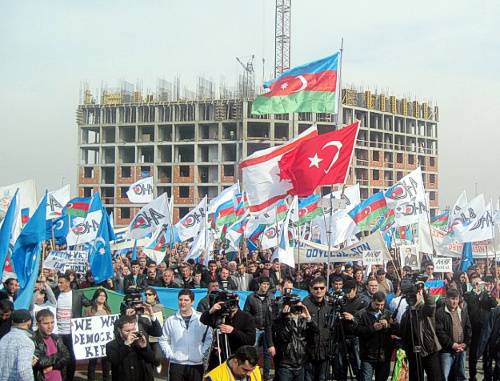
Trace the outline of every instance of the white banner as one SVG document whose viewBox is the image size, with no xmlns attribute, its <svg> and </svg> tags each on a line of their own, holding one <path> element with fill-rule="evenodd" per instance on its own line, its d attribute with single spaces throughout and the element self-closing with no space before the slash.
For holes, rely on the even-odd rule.
<svg viewBox="0 0 500 381">
<path fill-rule="evenodd" d="M 168 208 L 168 198 L 165 192 L 153 201 L 140 209 L 140 210 L 134 218 L 129 226 L 129 229 L 127 237 L 130 239 L 140 239 L 153 232 L 161 225 L 170 223 L 170 216 Z"/>
<path fill-rule="evenodd" d="M 330 255 L 328 255 L 328 246 L 310 241 L 301 241 L 301 248 L 295 247 L 295 262 L 298 263 L 298 253 L 300 249 L 300 263 L 324 263 L 328 262 L 328 257 L 330 258 L 330 262 L 341 262 L 358 261 L 363 260 L 363 251 L 382 251 L 385 260 L 389 260 L 390 258 L 384 241 L 380 232 L 377 231 L 354 244 L 342 249 L 331 248 Z"/>
<path fill-rule="evenodd" d="M 69 269 L 73 270 L 78 274 L 84 275 L 87 270 L 88 252 L 82 251 L 51 251 L 48 255 L 44 262 L 43 267 L 45 269 L 55 269 L 64 272 Z"/>
<path fill-rule="evenodd" d="M 402 178 L 393 186 L 386 191 L 385 195 L 388 206 L 392 208 L 403 203 L 411 202 L 413 199 L 420 200 L 425 200 L 425 189 L 423 183 L 422 172 L 420 166 L 418 168 Z"/>
<path fill-rule="evenodd" d="M 383 265 L 384 263 L 384 256 L 381 250 L 373 250 L 371 251 L 363 251 L 363 265 L 368 265 L 366 266 L 373 265 Z"/>
<path fill-rule="evenodd" d="M 437 272 L 452 272 L 452 258 L 437 258 L 433 260 L 434 266 L 434 271 Z"/>
<path fill-rule="evenodd" d="M 71 319 L 71 330 L 73 345 L 73 350 L 76 360 L 80 360 L 104 357 L 106 356 L 106 344 L 114 339 L 114 323 L 119 317 L 118 313 L 114 315 L 97 316 L 85 318 L 79 318 Z"/>
<path fill-rule="evenodd" d="M 22 212 L 23 209 L 29 208 L 29 217 L 33 214 L 37 207 L 37 202 L 35 185 L 35 181 L 32 179 L 2 187 L 0 187 L 0 211 L 8 212 L 7 211 L 10 205 L 12 199 L 17 189 L 19 189 L 18 197 L 19 208 Z"/>
<path fill-rule="evenodd" d="M 136 182 L 132 184 L 126 194 L 129 199 L 132 203 L 148 203 L 153 201 L 153 177 L 147 177 Z"/>
<path fill-rule="evenodd" d="M 70 200 L 70 185 L 68 184 L 60 189 L 48 193 L 47 198 L 46 219 L 54 219 L 59 217 L 62 215 L 62 211 L 64 207 Z"/>
</svg>

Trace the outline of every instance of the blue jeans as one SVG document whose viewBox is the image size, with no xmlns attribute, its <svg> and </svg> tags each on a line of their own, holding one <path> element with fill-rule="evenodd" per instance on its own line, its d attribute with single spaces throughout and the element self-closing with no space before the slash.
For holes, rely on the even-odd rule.
<svg viewBox="0 0 500 381">
<path fill-rule="evenodd" d="M 327 359 L 325 360 L 311 360 L 305 364 L 304 369 L 304 373 L 305 371 L 304 377 L 305 381 L 326 381 L 328 373 L 330 361 Z"/>
<path fill-rule="evenodd" d="M 375 372 L 375 381 L 386 381 L 390 374 L 391 360 L 382 363 L 362 361 L 359 376 L 359 381 L 371 381 Z"/>
<path fill-rule="evenodd" d="M 257 350 L 258 350 L 261 345 L 263 349 L 263 377 L 265 378 L 269 378 L 271 365 L 271 356 L 268 349 L 268 344 L 266 338 L 265 331 L 256 331 L 256 340 L 254 346 Z"/>
<path fill-rule="evenodd" d="M 338 355 L 334 358 L 333 362 L 334 372 L 337 380 L 347 380 L 349 375 L 348 366 L 348 360 L 352 368 L 353 376 L 357 378 L 358 376 L 361 363 L 359 352 L 359 337 L 354 337 L 352 338 L 346 338 L 345 343 L 345 349 L 343 344 L 339 344 L 339 351 Z"/>
<path fill-rule="evenodd" d="M 283 381 L 304 381 L 304 367 L 301 368 L 296 370 L 294 369 L 280 368 L 276 368 L 275 371 L 278 380 Z"/>
<path fill-rule="evenodd" d="M 466 351 L 460 353 L 456 352 L 451 353 L 445 352 L 440 353 L 441 370 L 442 374 L 443 380 L 447 381 L 450 373 L 451 369 L 454 368 L 457 381 L 467 381 L 465 371 Z"/>
</svg>

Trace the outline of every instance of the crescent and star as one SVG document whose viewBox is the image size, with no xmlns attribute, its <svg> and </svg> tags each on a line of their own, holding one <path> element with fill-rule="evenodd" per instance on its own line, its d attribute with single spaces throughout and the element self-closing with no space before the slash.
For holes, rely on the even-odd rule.
<svg viewBox="0 0 500 381">
<path fill-rule="evenodd" d="M 330 163 L 328 168 L 323 172 L 328 173 L 337 160 L 338 160 L 342 146 L 343 146 L 341 142 L 337 141 L 332 141 L 327 143 L 321 148 L 321 151 L 328 147 L 333 146 L 337 148 L 337 152 L 336 153 L 333 157 Z M 317 152 L 313 157 L 309 157 L 310 163 L 309 168 L 313 167 L 314 166 L 319 169 L 319 163 L 324 160 L 318 156 Z"/>
</svg>

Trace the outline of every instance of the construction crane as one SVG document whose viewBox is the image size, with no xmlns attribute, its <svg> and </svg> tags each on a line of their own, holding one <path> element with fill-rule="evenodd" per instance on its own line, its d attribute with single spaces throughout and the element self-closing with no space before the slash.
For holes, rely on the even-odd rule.
<svg viewBox="0 0 500 381">
<path fill-rule="evenodd" d="M 239 82 L 241 97 L 244 98 L 249 98 L 255 96 L 255 84 L 254 69 L 253 65 L 254 55 L 251 56 L 241 57 L 242 59 L 249 58 L 246 64 L 237 56 L 236 59 L 244 69 L 244 73 Z"/>
<path fill-rule="evenodd" d="M 275 77 L 279 76 L 282 73 L 290 68 L 290 54 L 291 32 L 291 0 L 276 0 L 275 27 Z"/>
</svg>

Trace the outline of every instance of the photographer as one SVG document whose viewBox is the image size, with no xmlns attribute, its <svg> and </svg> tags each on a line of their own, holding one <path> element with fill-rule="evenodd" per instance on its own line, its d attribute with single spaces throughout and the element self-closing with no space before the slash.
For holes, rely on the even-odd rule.
<svg viewBox="0 0 500 381">
<path fill-rule="evenodd" d="M 295 381 L 303 381 L 305 374 L 305 365 L 308 359 L 308 353 L 311 349 L 307 344 L 312 335 L 316 334 L 318 329 L 307 308 L 299 300 L 291 306 L 288 304 L 284 305 L 283 310 L 275 321 L 272 328 L 273 334 L 273 338 L 276 349 L 276 354 L 274 358 L 275 369 L 275 373 L 278 379 L 284 381 L 292 380 Z M 297 295 L 290 295 L 296 297 L 300 300 Z"/>
<path fill-rule="evenodd" d="M 219 288 L 219 283 L 217 279 L 215 279 L 209 281 L 207 291 L 207 295 L 200 300 L 197 306 L 196 310 L 201 313 L 205 312 L 206 311 L 210 308 L 210 297 L 211 293 L 216 292 Z"/>
<path fill-rule="evenodd" d="M 209 310 L 204 312 L 200 319 L 201 323 L 217 329 L 214 333 L 214 339 L 220 341 L 220 347 L 213 348 L 209 362 L 209 370 L 214 368 L 224 361 L 228 358 L 227 354 L 235 353 L 238 348 L 245 345 L 254 345 L 256 337 L 256 331 L 254 319 L 248 312 L 240 310 L 239 305 L 239 295 L 233 292 L 220 290 L 217 294 L 214 294 L 214 302 Z M 220 332 L 221 336 L 217 336 Z"/>
<path fill-rule="evenodd" d="M 441 368 L 443 380 L 447 380 L 452 369 L 458 380 L 466 380 L 465 370 L 466 350 L 470 343 L 472 331 L 468 314 L 466 310 L 459 307 L 459 292 L 454 289 L 449 289 L 446 293 L 445 303 L 441 307 L 437 309 L 435 318 L 436 322 L 436 333 L 442 348 L 440 355 Z"/>
<path fill-rule="evenodd" d="M 466 293 L 464 297 L 466 304 L 472 329 L 472 337 L 469 350 L 469 376 L 471 380 L 475 379 L 477 372 L 477 363 L 478 361 L 477 350 L 481 334 L 482 327 L 486 324 L 491 310 L 496 307 L 497 303 L 495 299 L 491 294 L 490 285 L 486 284 L 478 275 L 473 275 L 471 282 L 473 287 L 472 291 Z M 487 351 L 483 355 L 483 368 L 485 371 L 485 378 L 491 373 L 489 367 L 489 357 Z"/>
<path fill-rule="evenodd" d="M 256 337 L 255 346 L 258 350 L 261 346 L 263 349 L 264 364 L 263 371 L 263 376 L 264 380 L 268 380 L 270 378 L 271 356 L 275 354 L 275 349 L 272 342 L 272 317 L 272 310 L 275 299 L 273 294 L 269 291 L 270 285 L 270 279 L 266 277 L 261 277 L 258 279 L 259 283 L 259 288 L 255 293 L 248 295 L 243 310 L 248 312 L 254 317 L 256 328 Z"/>
<path fill-rule="evenodd" d="M 317 328 L 316 333 L 310 337 L 310 342 L 308 348 L 310 355 L 310 360 L 306 367 L 306 380 L 326 380 L 326 376 L 328 371 L 329 359 L 329 352 L 331 345 L 331 333 L 330 328 L 327 323 L 327 317 L 332 312 L 329 304 L 325 297 L 326 291 L 326 278 L 319 277 L 312 280 L 309 287 L 311 295 L 307 296 L 303 301 L 303 304 L 306 308 Z"/>
<path fill-rule="evenodd" d="M 152 364 L 155 364 L 155 356 L 154 352 L 147 342 L 146 336 L 136 329 L 136 320 L 134 316 L 126 315 L 120 317 L 117 321 L 117 334 L 115 334 L 115 339 L 106 344 L 106 351 L 107 357 L 112 366 L 112 381 L 119 381 L 128 380 L 133 381 L 154 381 Z"/>
<path fill-rule="evenodd" d="M 357 296 L 356 280 L 349 280 L 343 285 L 344 298 L 339 306 L 342 326 L 344 334 L 344 338 L 334 338 L 337 339 L 346 339 L 340 345 L 340 354 L 334 358 L 334 372 L 338 380 L 347 380 L 348 372 L 348 365 L 350 364 L 352 368 L 354 376 L 358 376 L 361 363 L 359 351 L 359 340 L 354 331 L 354 318 L 357 312 L 368 306 L 367 302 Z"/>
<path fill-rule="evenodd" d="M 401 283 L 401 289 L 408 304 L 408 307 L 402 317 L 400 328 L 400 336 L 402 340 L 402 344 L 408 358 L 410 371 L 409 380 L 411 381 L 424 380 L 424 370 L 429 380 L 437 380 L 441 378 L 439 355 L 441 347 L 436 335 L 435 319 L 436 303 L 433 295 L 429 293 L 423 280 L 415 280 L 406 276 Z"/>
<path fill-rule="evenodd" d="M 395 325 L 391 318 L 389 310 L 385 308 L 386 298 L 384 292 L 376 292 L 373 296 L 370 305 L 357 313 L 355 317 L 355 322 L 354 331 L 359 337 L 360 345 L 361 367 L 359 375 L 359 380 L 364 381 L 371 381 L 375 372 L 375 381 L 385 381 L 389 377 L 390 371 L 392 353 L 394 348 L 391 336 L 395 329 Z"/>
</svg>

